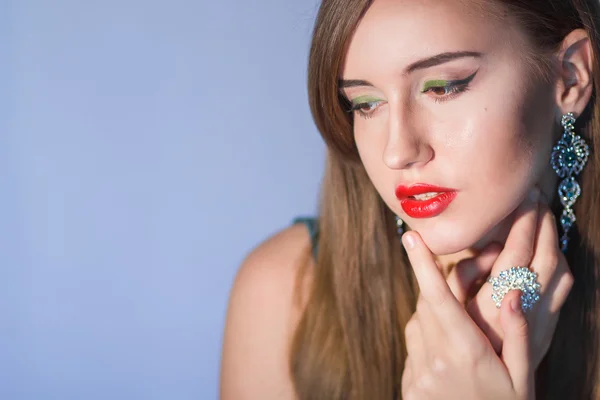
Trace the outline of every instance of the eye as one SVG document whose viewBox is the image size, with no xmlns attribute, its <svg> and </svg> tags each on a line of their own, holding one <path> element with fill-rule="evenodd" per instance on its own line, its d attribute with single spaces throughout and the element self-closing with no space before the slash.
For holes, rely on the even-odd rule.
<svg viewBox="0 0 600 400">
<path fill-rule="evenodd" d="M 371 101 L 363 102 L 352 105 L 349 111 L 358 113 L 361 117 L 366 119 L 371 118 L 373 114 L 377 108 L 383 101 L 378 100 L 376 101 Z"/>
<path fill-rule="evenodd" d="M 436 95 L 432 99 L 436 102 L 442 102 L 447 101 L 455 97 L 459 94 L 468 90 L 468 84 L 457 85 L 453 84 L 451 84 L 444 86 L 437 86 L 431 87 L 421 92 L 424 93 L 430 92 Z"/>
<path fill-rule="evenodd" d="M 478 71 L 476 71 L 466 78 L 460 80 L 446 81 L 442 80 L 436 81 L 430 81 L 425 83 L 426 88 L 421 92 L 424 93 L 430 92 L 434 95 L 432 99 L 436 102 L 443 102 L 451 99 L 468 90 L 470 81 L 474 78 Z"/>
</svg>

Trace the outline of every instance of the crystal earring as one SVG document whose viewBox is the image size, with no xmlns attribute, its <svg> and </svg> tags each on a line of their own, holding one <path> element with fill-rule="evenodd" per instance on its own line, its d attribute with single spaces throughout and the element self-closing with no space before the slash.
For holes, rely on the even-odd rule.
<svg viewBox="0 0 600 400">
<path fill-rule="evenodd" d="M 569 239 L 567 234 L 576 220 L 572 207 L 581 193 L 581 188 L 575 178 L 581 171 L 587 162 L 589 155 L 589 148 L 585 141 L 579 136 L 574 134 L 574 125 L 576 120 L 573 113 L 569 112 L 562 116 L 561 123 L 564 129 L 564 132 L 561 138 L 553 149 L 551 159 L 552 167 L 560 178 L 564 178 L 560 183 L 558 187 L 559 198 L 564 208 L 560 220 L 563 231 L 562 237 L 560 238 L 561 250 L 566 252 Z"/>
<path fill-rule="evenodd" d="M 402 235 L 404 232 L 403 224 L 404 224 L 403 220 L 398 216 L 396 214 L 395 218 L 396 220 L 397 230 L 398 236 L 402 236 Z"/>
</svg>

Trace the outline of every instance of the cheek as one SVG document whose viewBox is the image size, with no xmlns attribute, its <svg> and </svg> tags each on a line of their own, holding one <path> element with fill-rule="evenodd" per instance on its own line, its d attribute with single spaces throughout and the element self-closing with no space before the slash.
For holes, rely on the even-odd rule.
<svg viewBox="0 0 600 400">
<path fill-rule="evenodd" d="M 542 97 L 523 94 L 521 99 L 517 96 L 494 104 L 490 101 L 482 104 L 481 109 L 471 108 L 470 115 L 464 115 L 462 123 L 455 123 L 456 131 L 446 138 L 447 147 L 438 142 L 437 152 L 438 174 L 450 177 L 449 186 L 454 183 L 462 193 L 454 204 L 454 208 L 443 214 L 435 221 L 415 221 L 415 227 L 423 232 L 423 238 L 431 249 L 438 254 L 447 254 L 470 247 L 481 240 L 500 240 L 494 236 L 508 227 L 507 217 L 516 209 L 531 187 L 539 183 L 546 173 L 551 172 L 550 157 L 554 119 L 552 103 L 547 101 L 552 96 L 542 92 Z"/>
<path fill-rule="evenodd" d="M 530 88 L 520 93 L 512 93 L 512 97 L 506 96 L 503 101 L 495 105 L 488 104 L 487 108 L 494 112 L 487 112 L 487 119 L 478 121 L 480 134 L 477 141 L 476 163 L 479 167 L 475 169 L 483 181 L 488 181 L 492 184 L 503 187 L 510 192 L 510 186 L 533 185 L 549 166 L 549 157 L 552 145 L 551 139 L 554 120 L 551 96 L 546 87 Z"/>
<path fill-rule="evenodd" d="M 372 120 L 363 120 L 355 116 L 356 120 L 354 130 L 354 137 L 361 161 L 369 177 L 378 191 L 383 195 L 384 187 L 386 186 L 386 182 L 393 178 L 393 172 L 383 163 L 383 154 L 387 141 L 385 133 L 385 128 L 380 121 Z"/>
</svg>

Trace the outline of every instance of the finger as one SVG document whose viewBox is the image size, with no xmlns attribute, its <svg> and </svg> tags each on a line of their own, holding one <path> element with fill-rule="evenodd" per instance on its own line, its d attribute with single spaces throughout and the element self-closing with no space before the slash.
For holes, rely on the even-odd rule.
<svg viewBox="0 0 600 400">
<path fill-rule="evenodd" d="M 570 271 L 566 271 L 555 275 L 555 283 L 553 282 L 550 283 L 549 292 L 551 299 L 550 306 L 548 310 L 550 312 L 556 312 L 560 311 L 573 287 L 574 283 L 574 277 Z"/>
<path fill-rule="evenodd" d="M 420 328 L 420 339 L 422 342 L 423 350 L 421 353 L 423 357 L 423 361 L 429 365 L 432 360 L 432 356 L 436 354 L 442 348 L 446 345 L 447 341 L 443 336 L 443 330 L 440 324 L 427 301 L 420 295 L 417 302 L 416 312 L 415 315 L 417 315 Z"/>
<path fill-rule="evenodd" d="M 552 280 L 547 284 L 545 293 L 536 305 L 531 315 L 527 315 L 527 319 L 530 327 L 530 338 L 532 359 L 531 360 L 531 367 L 535 370 L 540 364 L 547 352 L 551 343 L 559 317 L 560 309 L 564 303 L 571 289 L 573 283 L 573 279 L 571 273 L 565 272 L 563 275 L 555 274 Z"/>
<path fill-rule="evenodd" d="M 543 294 L 547 292 L 551 283 L 557 276 L 568 281 L 571 274 L 566 260 L 563 254 L 558 247 L 558 234 L 554 215 L 548 206 L 544 204 L 540 204 L 540 218 L 538 232 L 538 236 L 534 251 L 534 256 L 531 262 L 531 269 L 538 274 L 538 281 L 541 286 L 540 292 Z M 558 310 L 562 305 L 569 291 L 561 291 L 561 296 L 551 296 L 557 299 L 551 306 L 552 311 Z M 563 289 L 562 285 L 559 289 Z"/>
<path fill-rule="evenodd" d="M 532 187 L 527 196 L 515 211 L 515 218 L 502 251 L 499 256 L 497 261 L 492 270 L 492 274 L 496 275 L 503 270 L 515 266 L 529 266 L 533 256 L 534 247 L 538 224 L 538 201 L 541 193 L 537 187 Z"/>
<path fill-rule="evenodd" d="M 530 363 L 529 344 L 529 331 L 527 321 L 521 309 L 521 300 L 520 302 L 521 291 L 517 290 L 512 290 L 507 293 L 502 302 L 501 313 L 501 322 L 504 333 L 504 340 L 501 357 L 508 370 L 510 376 L 515 390 L 520 396 L 520 398 L 527 398 L 532 388 L 533 375 Z"/>
<path fill-rule="evenodd" d="M 451 291 L 459 302 L 464 305 L 469 298 L 473 296 L 478 288 L 474 283 L 488 276 L 502 248 L 500 244 L 496 243 L 492 243 L 484 248 L 481 252 L 474 257 L 462 260 L 451 270 L 446 280 Z"/>
<path fill-rule="evenodd" d="M 453 295 L 441 272 L 436 265 L 432 254 L 416 231 L 409 231 L 403 235 L 402 240 L 419 286 L 421 296 L 429 307 L 436 320 L 449 337 L 471 338 L 475 341 L 479 339 L 474 328 L 473 322 L 462 306 Z"/>
<path fill-rule="evenodd" d="M 541 296 L 532 313 L 528 318 L 531 327 L 536 327 L 530 331 L 530 338 L 532 345 L 532 368 L 537 368 L 548 349 L 559 317 L 559 313 L 571 290 L 574 280 L 566 259 L 559 247 L 555 217 L 545 202 L 541 202 L 538 234 L 538 238 L 530 268 L 538 274 L 538 281 L 541 286 Z"/>
</svg>

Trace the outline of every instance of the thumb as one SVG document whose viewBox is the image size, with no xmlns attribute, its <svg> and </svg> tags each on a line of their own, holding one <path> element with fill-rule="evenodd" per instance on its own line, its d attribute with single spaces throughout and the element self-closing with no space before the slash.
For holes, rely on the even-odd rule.
<svg viewBox="0 0 600 400">
<path fill-rule="evenodd" d="M 529 396 L 534 393 L 533 376 L 529 352 L 529 332 L 528 323 L 521 308 L 521 296 L 522 292 L 518 290 L 511 290 L 505 296 L 502 302 L 500 314 L 501 326 L 504 333 L 504 339 L 501 357 L 508 370 L 510 376 L 513 383 L 513 387 L 520 398 L 533 398 Z"/>
</svg>

